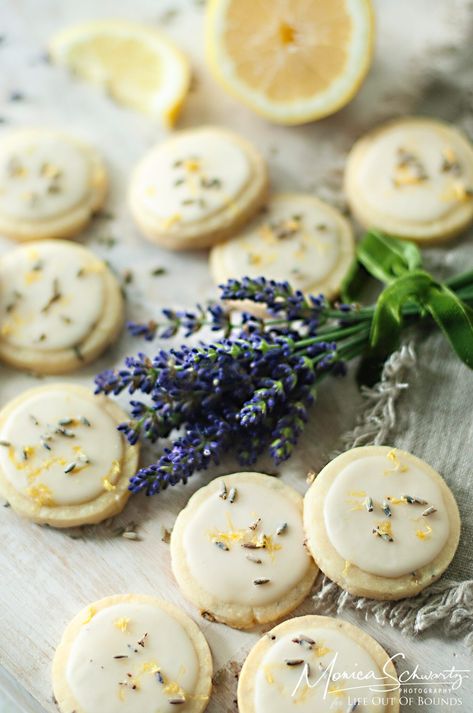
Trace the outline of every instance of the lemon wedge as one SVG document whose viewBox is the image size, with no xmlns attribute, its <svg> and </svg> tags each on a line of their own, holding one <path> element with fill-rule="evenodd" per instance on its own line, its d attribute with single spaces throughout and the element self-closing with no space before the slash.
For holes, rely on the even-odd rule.
<svg viewBox="0 0 473 713">
<path fill-rule="evenodd" d="M 116 20 L 104 20 L 85 23 L 66 28 L 51 39 L 49 50 L 52 60 L 84 79 L 103 87 L 113 99 L 122 104 L 158 118 L 167 126 L 174 125 L 189 88 L 190 80 L 190 65 L 184 54 L 159 31 L 142 25 Z"/>
<path fill-rule="evenodd" d="M 276 123 L 285 124 L 300 124 L 329 115 L 342 107 L 355 95 L 368 71 L 372 57 L 374 30 L 373 10 L 370 0 L 209 0 L 206 15 L 206 54 L 209 65 L 216 79 L 232 94 L 259 114 Z"/>
</svg>

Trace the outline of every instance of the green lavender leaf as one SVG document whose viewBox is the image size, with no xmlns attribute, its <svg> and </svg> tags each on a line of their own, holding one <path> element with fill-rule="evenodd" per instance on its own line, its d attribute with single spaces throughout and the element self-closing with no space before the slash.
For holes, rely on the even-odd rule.
<svg viewBox="0 0 473 713">
<path fill-rule="evenodd" d="M 368 274 L 364 267 L 355 259 L 351 265 L 349 270 L 342 282 L 340 292 L 342 301 L 346 303 L 352 303 L 358 301 L 365 285 Z"/>
<path fill-rule="evenodd" d="M 367 274 L 387 284 L 408 272 L 421 268 L 422 262 L 420 251 L 415 244 L 407 241 L 402 241 L 384 234 L 378 231 L 373 230 L 366 233 L 358 245 L 356 252 L 357 256 L 342 284 L 341 293 L 343 300 L 347 302 L 355 301 L 360 295 Z"/>
<path fill-rule="evenodd" d="M 433 284 L 430 289 L 428 299 L 425 306 L 440 328 L 456 353 L 469 368 L 473 370 L 473 310 L 444 285 Z"/>
<path fill-rule="evenodd" d="M 417 270 L 398 278 L 386 287 L 378 298 L 373 317 L 371 328 L 370 341 L 373 353 L 379 356 L 386 356 L 398 348 L 400 341 L 400 336 L 404 322 L 403 309 L 408 302 L 417 304 L 423 314 L 429 301 L 431 288 L 438 285 L 429 274 L 423 271 Z"/>
<path fill-rule="evenodd" d="M 397 279 L 385 288 L 378 299 L 373 318 L 370 337 L 373 357 L 387 355 L 398 348 L 404 320 L 403 309 L 408 303 L 417 304 L 421 317 L 430 314 L 442 331 L 455 352 L 468 367 L 473 369 L 473 310 L 445 285 L 437 283 L 428 273 L 418 270 Z"/>
<path fill-rule="evenodd" d="M 414 243 L 407 241 L 402 241 L 377 231 L 369 231 L 362 239 L 357 249 L 358 260 L 371 275 L 379 280 L 388 284 L 405 273 L 420 269 L 422 265 L 421 253 Z"/>
</svg>

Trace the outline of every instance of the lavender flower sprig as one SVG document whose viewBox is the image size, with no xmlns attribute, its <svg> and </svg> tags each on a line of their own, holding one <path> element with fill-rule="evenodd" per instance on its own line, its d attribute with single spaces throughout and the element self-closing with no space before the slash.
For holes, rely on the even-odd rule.
<svg viewBox="0 0 473 713">
<path fill-rule="evenodd" d="M 213 342 L 159 351 L 153 358 L 142 353 L 126 359 L 123 368 L 106 371 L 96 377 L 96 392 L 115 395 L 127 390 L 131 395 L 131 419 L 119 427 L 132 445 L 142 438 L 154 442 L 164 438 L 172 440 L 157 462 L 143 468 L 131 479 L 129 488 L 135 493 L 144 490 L 150 495 L 178 483 L 185 483 L 192 474 L 218 462 L 224 453 L 232 451 L 243 466 L 250 466 L 266 451 L 278 464 L 290 457 L 304 428 L 320 381 L 328 375 L 344 375 L 348 360 L 365 353 L 371 343 L 372 355 L 378 359 L 394 348 L 403 321 L 419 319 L 430 312 L 451 342 L 456 352 L 469 366 L 473 366 L 473 313 L 469 306 L 473 299 L 473 273 L 451 279 L 451 287 L 435 282 L 431 276 L 419 269 L 420 259 L 415 246 L 370 232 L 359 246 L 359 261 L 379 279 L 385 278 L 387 285 L 375 306 L 363 307 L 356 303 L 329 304 L 323 296 L 305 295 L 286 282 L 277 282 L 263 278 L 231 280 L 221 287 L 221 304 L 197 307 L 196 311 L 163 310 L 161 322 L 129 323 L 130 333 L 147 339 L 175 337 L 181 331 L 188 337 L 206 328 L 222 334 Z M 224 305 L 237 301 L 250 302 L 264 308 L 264 317 L 232 311 Z M 344 290 L 348 293 L 358 280 L 353 270 Z"/>
</svg>

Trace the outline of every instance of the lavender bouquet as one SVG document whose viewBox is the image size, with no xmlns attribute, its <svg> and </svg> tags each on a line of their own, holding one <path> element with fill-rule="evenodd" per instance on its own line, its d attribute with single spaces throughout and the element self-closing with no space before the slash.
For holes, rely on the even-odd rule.
<svg viewBox="0 0 473 713">
<path fill-rule="evenodd" d="M 414 244 L 369 231 L 358 246 L 357 259 L 342 288 L 343 303 L 330 304 L 323 296 L 306 296 L 286 282 L 269 281 L 264 278 L 233 280 L 221 286 L 221 302 L 191 311 L 163 310 L 163 322 L 129 323 L 131 333 L 146 340 L 174 337 L 181 331 L 187 338 L 205 327 L 221 335 L 213 342 L 158 351 L 152 359 L 142 353 L 127 358 L 123 368 L 105 371 L 96 377 L 96 393 L 114 394 L 129 391 L 131 419 L 119 427 L 132 445 L 142 438 L 152 442 L 173 438 L 157 462 L 140 469 L 130 482 L 130 491 L 153 495 L 170 485 L 185 484 L 192 474 L 218 462 L 223 453 L 233 452 L 243 467 L 253 464 L 261 454 L 268 451 L 277 465 L 290 457 L 306 424 L 320 381 L 328 376 L 344 376 L 349 361 L 362 355 L 361 378 L 373 380 L 386 357 L 398 347 L 403 326 L 423 320 L 438 325 L 463 363 L 473 369 L 473 270 L 441 283 L 422 269 L 420 252 Z M 365 307 L 355 301 L 370 275 L 385 284 L 375 305 Z M 264 308 L 264 318 L 226 308 L 237 301 L 249 301 Z"/>
</svg>

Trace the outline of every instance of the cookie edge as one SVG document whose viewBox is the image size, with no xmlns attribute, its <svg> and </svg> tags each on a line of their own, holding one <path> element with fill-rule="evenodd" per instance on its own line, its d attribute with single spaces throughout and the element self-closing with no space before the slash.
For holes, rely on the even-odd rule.
<svg viewBox="0 0 473 713">
<path fill-rule="evenodd" d="M 307 544 L 320 569 L 343 590 L 353 595 L 384 601 L 393 601 L 414 596 L 440 578 L 450 564 L 458 547 L 461 525 L 458 505 L 449 487 L 441 475 L 427 463 L 413 454 L 390 446 L 364 446 L 348 450 L 329 462 L 318 474 L 304 497 L 304 526 Z M 416 579 L 409 575 L 390 578 L 365 572 L 352 563 L 344 575 L 346 563 L 330 542 L 325 525 L 324 514 L 324 501 L 333 481 L 346 462 L 352 462 L 346 455 L 357 452 L 361 458 L 369 454 L 385 455 L 393 449 L 398 454 L 425 469 L 438 485 L 445 503 L 450 525 L 450 531 L 446 544 L 433 561 L 416 570 Z"/>
<path fill-rule="evenodd" d="M 123 438 L 123 454 L 121 462 L 121 472 L 116 484 L 116 490 L 109 492 L 105 491 L 94 500 L 81 504 L 53 507 L 36 505 L 27 497 L 15 490 L 0 468 L 0 494 L 7 500 L 14 511 L 20 516 L 35 523 L 56 528 L 65 528 L 98 523 L 121 512 L 131 494 L 128 488 L 129 480 L 136 472 L 139 460 L 139 445 L 132 446 Z M 95 396 L 91 390 L 81 385 L 66 383 L 55 383 L 29 389 L 7 403 L 0 411 L 0 429 L 8 417 L 19 405 L 35 395 L 58 388 L 75 393 L 82 397 L 97 399 L 97 403 L 104 409 L 117 425 L 126 420 L 127 416 L 115 402 L 103 395 Z"/>
<path fill-rule="evenodd" d="M 218 477 L 195 492 L 178 515 L 171 534 L 171 565 L 174 576 L 185 598 L 198 608 L 203 617 L 239 629 L 251 629 L 257 625 L 277 621 L 291 612 L 305 600 L 312 588 L 318 573 L 318 567 L 308 551 L 308 568 L 305 574 L 286 596 L 273 603 L 259 606 L 224 603 L 201 587 L 194 578 L 187 563 L 183 542 L 185 531 L 195 513 L 206 500 L 218 491 L 220 483 L 224 481 L 228 487 L 257 480 L 280 490 L 284 490 L 287 496 L 300 510 L 301 518 L 303 505 L 302 497 L 291 487 L 275 477 L 257 472 L 238 472 Z"/>
<path fill-rule="evenodd" d="M 346 621 L 332 617 L 316 615 L 306 615 L 287 620 L 276 626 L 256 642 L 246 658 L 240 673 L 237 694 L 240 713 L 256 713 L 254 702 L 254 690 L 255 670 L 260 664 L 263 657 L 272 644 L 269 635 L 293 630 L 298 633 L 305 622 L 332 629 L 339 629 L 356 642 L 360 644 L 375 661 L 381 671 L 385 670 L 388 676 L 398 681 L 397 673 L 394 665 L 385 649 L 372 637 L 362 629 Z M 393 692 L 393 696 L 396 700 L 385 708 L 385 713 L 399 713 L 399 691 Z"/>
<path fill-rule="evenodd" d="M 116 594 L 99 599 L 79 611 L 67 625 L 53 657 L 52 668 L 52 678 L 53 692 L 60 710 L 64 713 L 74 709 L 76 713 L 91 713 L 82 708 L 75 700 L 67 682 L 65 671 L 72 646 L 83 625 L 84 618 L 88 616 L 90 607 L 95 608 L 95 613 L 119 603 L 136 602 L 151 604 L 164 611 L 179 622 L 193 644 L 199 663 L 201 674 L 198 679 L 197 685 L 193 695 L 197 697 L 205 696 L 207 700 L 194 700 L 188 708 L 189 713 L 203 713 L 208 704 L 212 688 L 213 663 L 210 648 L 204 634 L 193 620 L 176 606 L 165 600 L 151 595 L 133 594 Z"/>
</svg>

